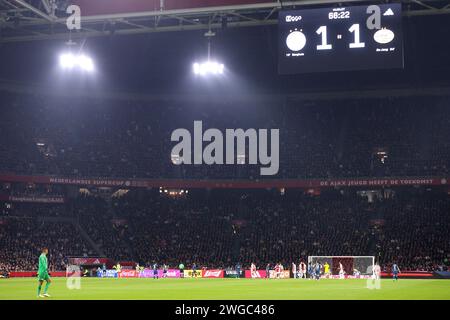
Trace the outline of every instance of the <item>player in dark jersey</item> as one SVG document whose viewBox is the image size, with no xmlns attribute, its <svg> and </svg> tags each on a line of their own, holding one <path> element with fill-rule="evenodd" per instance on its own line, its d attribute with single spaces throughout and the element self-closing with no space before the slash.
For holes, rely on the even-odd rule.
<svg viewBox="0 0 450 320">
<path fill-rule="evenodd" d="M 393 281 L 398 281 L 398 274 L 401 272 L 397 264 L 395 262 L 392 266 Z"/>
<path fill-rule="evenodd" d="M 308 265 L 308 272 L 307 270 L 308 275 L 308 279 L 312 279 L 314 277 L 313 272 L 313 266 L 311 262 L 309 262 Z"/>
<path fill-rule="evenodd" d="M 158 271 L 158 267 L 157 263 L 154 263 L 153 266 L 153 279 L 159 279 Z"/>
<path fill-rule="evenodd" d="M 321 269 L 322 266 L 321 266 L 320 262 L 317 262 L 315 266 L 315 279 L 318 280 L 320 279 Z"/>
<path fill-rule="evenodd" d="M 194 263 L 193 262 L 192 269 L 192 277 L 197 277 L 197 265 Z"/>
</svg>

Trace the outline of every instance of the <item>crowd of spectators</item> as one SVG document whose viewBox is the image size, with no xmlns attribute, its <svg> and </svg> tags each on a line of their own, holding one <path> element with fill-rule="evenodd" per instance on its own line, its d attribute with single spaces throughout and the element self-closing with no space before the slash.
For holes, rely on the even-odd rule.
<svg viewBox="0 0 450 320">
<path fill-rule="evenodd" d="M 50 246 L 52 269 L 63 269 L 65 257 L 73 255 L 104 255 L 117 261 L 132 260 L 147 265 L 157 262 L 173 265 L 194 263 L 209 267 L 228 267 L 238 262 L 263 264 L 281 262 L 288 264 L 311 255 L 376 255 L 385 267 L 395 261 L 404 269 L 433 270 L 449 259 L 449 217 L 450 201 L 446 193 L 432 197 L 403 195 L 370 203 L 355 192 L 335 193 L 312 196 L 288 190 L 287 194 L 237 190 L 194 192 L 173 198 L 155 191 L 133 190 L 119 198 L 85 195 L 74 198 L 74 190 L 69 191 L 62 186 L 17 184 L 4 183 L 1 187 L 0 234 L 0 269 L 15 270 L 34 269 L 37 255 L 42 246 Z M 202 120 L 204 128 L 280 129 L 280 169 L 275 178 L 318 178 L 412 176 L 448 176 L 450 165 L 450 118 L 448 97 L 414 97 L 326 100 L 305 103 L 286 100 L 282 103 L 263 102 L 253 105 L 220 101 L 192 103 L 156 102 L 56 97 L 1 92 L 2 99 L 8 106 L 0 119 L 0 174 L 53 175 L 64 177 L 174 178 L 183 179 L 261 179 L 258 165 L 224 166 L 174 165 L 171 160 L 171 132 L 178 128 L 185 128 L 192 132 L 194 120 Z M 63 196 L 70 199 L 64 204 L 13 203 L 4 200 L 13 195 Z"/>
<path fill-rule="evenodd" d="M 390 176 L 447 175 L 450 167 L 450 116 L 448 109 L 449 97 L 411 97 L 329 100 L 322 100 L 308 103 L 289 101 L 283 103 L 263 102 L 253 104 L 216 101 L 196 103 L 158 102 L 56 97 L 2 93 L 3 100 L 10 104 L 0 119 L 0 171 L 21 174 L 52 174 L 71 177 L 178 178 L 260 178 L 259 165 L 223 166 L 206 166 L 172 165 L 171 150 L 175 143 L 171 142 L 171 133 L 178 128 L 186 128 L 192 132 L 194 120 L 203 120 L 203 128 L 233 129 L 237 128 L 280 129 L 280 169 L 276 178 L 304 178 Z M 382 159 L 379 152 L 383 152 L 387 156 Z"/>
<path fill-rule="evenodd" d="M 232 219 L 236 209 L 234 205 L 227 202 L 226 197 L 216 198 L 178 197 L 174 199 L 150 192 L 149 194 L 141 195 L 130 194 L 126 196 L 117 203 L 116 211 L 125 219 L 133 236 L 130 238 L 136 259 L 147 266 L 159 261 L 175 266 L 182 262 L 188 265 L 192 264 L 218 266 L 233 265 L 231 250 L 233 245 L 233 234 Z"/>
<path fill-rule="evenodd" d="M 290 262 L 302 260 L 306 261 L 307 256 L 314 255 L 322 256 L 331 255 L 366 255 L 369 245 L 368 223 L 370 216 L 368 209 L 367 200 L 356 196 L 336 196 L 324 195 L 320 197 L 301 196 L 297 194 L 267 198 L 267 197 L 249 197 L 245 199 L 245 203 L 248 208 L 247 213 L 244 217 L 246 222 L 240 231 L 242 242 L 240 260 L 245 261 L 257 261 L 260 266 L 267 261 L 275 262 L 280 261 L 286 265 Z"/>
<path fill-rule="evenodd" d="M 436 270 L 448 263 L 450 251 L 450 227 L 449 223 L 450 199 L 446 193 L 423 190 L 420 196 L 412 195 L 407 191 L 390 193 L 389 198 L 378 198 L 373 202 L 353 191 L 328 191 L 316 196 L 289 189 L 284 195 L 277 191 L 259 190 L 194 190 L 188 194 L 170 196 L 157 190 L 135 190 L 121 197 L 107 200 L 97 196 L 81 196 L 62 207 L 66 212 L 62 217 L 71 217 L 74 221 L 59 221 L 64 218 L 45 219 L 45 211 L 34 210 L 26 216 L 9 215 L 0 226 L 0 269 L 15 270 L 35 269 L 36 259 L 40 249 L 45 246 L 50 247 L 52 268 L 57 269 L 63 268 L 66 257 L 104 254 L 115 261 L 134 261 L 150 267 L 153 263 L 164 263 L 173 266 L 183 263 L 188 266 L 194 263 L 209 268 L 224 268 L 233 266 L 237 263 L 244 265 L 254 262 L 261 267 L 268 263 L 281 263 L 288 265 L 294 261 L 306 260 L 309 255 L 374 255 L 384 267 L 396 262 L 403 270 Z M 78 223 L 97 247 L 91 245 L 80 233 L 73 223 Z"/>
<path fill-rule="evenodd" d="M 113 216 L 108 208 L 108 203 L 103 198 L 83 195 L 68 205 L 76 220 L 86 232 L 95 244 L 100 254 L 119 260 L 123 260 L 130 259 L 130 255 L 127 247 L 124 243 L 123 238 L 120 234 L 113 226 Z"/>
<path fill-rule="evenodd" d="M 387 263 L 396 261 L 399 265 L 403 265 L 405 270 L 437 270 L 444 265 L 449 266 L 450 254 L 450 202 L 448 197 L 427 197 L 426 199 L 408 198 L 399 199 L 395 201 L 389 201 L 385 204 L 384 221 L 384 225 L 381 230 L 377 244 L 377 249 L 381 254 L 383 261 Z"/>
<path fill-rule="evenodd" d="M 23 271 L 33 271 L 37 270 L 37 264 L 39 255 L 44 247 L 48 247 L 50 251 L 49 258 L 51 262 L 49 266 L 50 271 L 58 271 L 66 269 L 67 261 L 67 257 L 74 256 L 87 256 L 95 253 L 81 236 L 76 227 L 72 224 L 67 222 L 47 220 L 36 217 L 9 217 L 3 219 L 0 225 L 0 272 Z"/>
</svg>

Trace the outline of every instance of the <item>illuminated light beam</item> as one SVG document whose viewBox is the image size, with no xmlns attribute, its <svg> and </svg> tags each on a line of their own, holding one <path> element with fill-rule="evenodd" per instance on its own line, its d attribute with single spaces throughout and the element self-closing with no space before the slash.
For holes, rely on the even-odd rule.
<svg viewBox="0 0 450 320">
<path fill-rule="evenodd" d="M 224 64 L 212 61 L 205 61 L 207 62 L 199 63 L 194 63 L 193 66 L 193 71 L 195 75 L 205 76 L 210 75 L 220 75 L 224 74 L 225 68 Z"/>
<path fill-rule="evenodd" d="M 81 70 L 89 72 L 93 72 L 95 70 L 93 59 L 85 55 L 75 55 L 71 53 L 65 53 L 60 55 L 59 60 L 59 64 L 62 69 L 66 69 L 70 70 L 76 68 L 80 69 Z"/>
</svg>

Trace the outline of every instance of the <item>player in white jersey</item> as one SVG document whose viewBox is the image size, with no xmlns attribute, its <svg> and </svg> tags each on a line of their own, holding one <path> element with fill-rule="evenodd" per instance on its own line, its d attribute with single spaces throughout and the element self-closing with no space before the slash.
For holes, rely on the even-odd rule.
<svg viewBox="0 0 450 320">
<path fill-rule="evenodd" d="M 377 262 L 374 266 L 374 271 L 373 275 L 376 280 L 379 280 L 381 275 L 381 268 Z"/>
<path fill-rule="evenodd" d="M 258 278 L 257 269 L 256 271 L 256 266 L 253 262 L 251 265 L 250 271 L 251 269 L 251 277 L 254 278 Z"/>
<path fill-rule="evenodd" d="M 341 262 L 339 262 L 339 277 L 340 279 L 344 279 L 344 276 L 345 272 L 343 266 Z"/>
<path fill-rule="evenodd" d="M 282 265 L 280 263 L 276 265 L 275 268 L 275 277 L 276 279 L 280 279 L 282 269 Z"/>
<path fill-rule="evenodd" d="M 297 267 L 295 263 L 293 261 L 292 266 L 292 271 L 294 279 L 298 278 L 297 269 Z"/>
<path fill-rule="evenodd" d="M 306 264 L 302 261 L 299 265 L 299 277 L 301 278 L 305 278 L 306 280 Z"/>
</svg>

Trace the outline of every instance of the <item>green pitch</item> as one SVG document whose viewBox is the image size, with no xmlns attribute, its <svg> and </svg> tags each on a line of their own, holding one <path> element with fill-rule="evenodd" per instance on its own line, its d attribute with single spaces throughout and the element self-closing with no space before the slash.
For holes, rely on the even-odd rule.
<svg viewBox="0 0 450 320">
<path fill-rule="evenodd" d="M 82 300 L 119 300 L 134 299 L 172 300 L 181 299 L 219 300 L 238 299 L 294 299 L 366 299 L 441 299 L 450 300 L 450 280 L 410 280 L 404 279 L 394 282 L 389 279 L 383 279 L 379 290 L 375 289 L 369 290 L 365 280 L 306 280 L 226 279 L 110 279 L 82 278 L 80 290 L 69 290 L 66 285 L 66 278 L 54 278 L 49 290 L 51 297 L 45 299 Z M 37 280 L 32 278 L 17 278 L 13 279 L 0 279 L 0 300 L 10 299 L 19 300 L 36 299 Z"/>
</svg>

